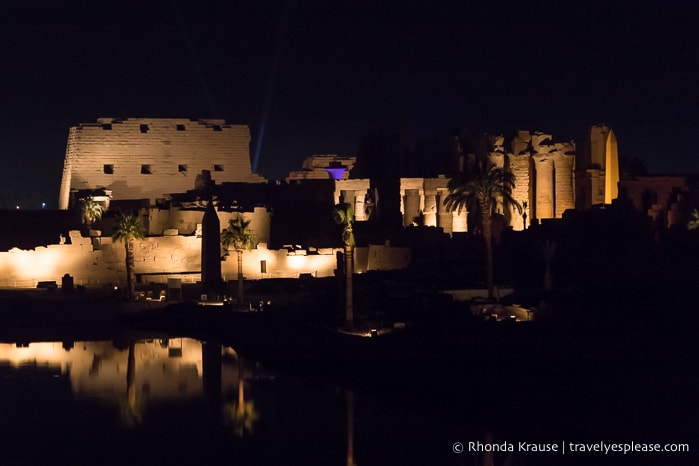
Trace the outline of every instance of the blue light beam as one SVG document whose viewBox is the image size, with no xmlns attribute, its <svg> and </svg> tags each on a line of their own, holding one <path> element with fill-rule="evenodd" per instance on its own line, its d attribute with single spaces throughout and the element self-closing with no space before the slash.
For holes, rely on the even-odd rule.
<svg viewBox="0 0 699 466">
<path fill-rule="evenodd" d="M 213 98 L 209 89 L 208 83 L 205 77 L 200 64 L 193 41 L 192 41 L 185 23 L 182 17 L 177 0 L 172 2 L 172 3 L 177 23 L 188 53 L 193 64 L 208 106 L 213 118 L 218 118 L 218 112 Z"/>
<path fill-rule="evenodd" d="M 281 21 L 283 22 L 278 30 L 276 41 L 274 56 L 268 82 L 266 97 L 261 120 L 260 127 L 253 159 L 252 164 L 252 172 L 257 173 L 258 169 L 260 154 L 263 142 L 267 121 L 269 117 L 270 110 L 275 88 L 279 65 L 283 49 L 283 45 L 286 34 L 288 22 L 290 6 L 290 1 L 284 2 L 284 8 Z"/>
</svg>

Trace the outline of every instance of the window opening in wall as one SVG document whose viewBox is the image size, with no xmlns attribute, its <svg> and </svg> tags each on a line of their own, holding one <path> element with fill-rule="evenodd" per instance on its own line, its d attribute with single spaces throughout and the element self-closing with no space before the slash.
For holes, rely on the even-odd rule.
<svg viewBox="0 0 699 466">
<path fill-rule="evenodd" d="M 143 164 L 145 165 L 141 165 L 141 174 L 152 174 L 151 165 L 149 165 Z"/>
<path fill-rule="evenodd" d="M 112 124 L 102 124 L 102 129 L 105 130 L 112 130 Z"/>
<path fill-rule="evenodd" d="M 143 133 L 147 133 L 149 129 L 148 125 L 146 124 L 141 124 L 140 127 L 140 132 Z"/>
<path fill-rule="evenodd" d="M 183 124 L 177 124 L 176 127 L 177 131 L 185 131 L 185 125 Z"/>
<path fill-rule="evenodd" d="M 106 174 L 113 174 L 114 172 L 114 165 L 112 164 L 105 164 L 103 167 L 103 172 Z"/>
<path fill-rule="evenodd" d="M 178 167 L 178 171 L 181 172 L 187 172 L 188 170 L 188 168 L 186 164 L 179 164 Z"/>
<path fill-rule="evenodd" d="M 213 125 L 213 130 L 216 131 L 222 131 L 222 129 L 220 125 Z"/>
<path fill-rule="evenodd" d="M 223 165 L 219 164 L 214 164 L 214 171 L 215 171 L 219 172 L 224 171 Z"/>
</svg>

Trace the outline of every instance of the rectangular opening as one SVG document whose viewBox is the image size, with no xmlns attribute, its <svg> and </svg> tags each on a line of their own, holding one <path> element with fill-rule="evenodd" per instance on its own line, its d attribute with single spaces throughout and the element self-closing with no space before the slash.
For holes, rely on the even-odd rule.
<svg viewBox="0 0 699 466">
<path fill-rule="evenodd" d="M 216 131 L 222 131 L 222 129 L 220 125 L 213 125 L 213 130 Z"/>
<path fill-rule="evenodd" d="M 103 170 L 104 174 L 113 174 L 114 172 L 114 165 L 112 164 L 106 164 L 103 166 Z"/>
<path fill-rule="evenodd" d="M 151 165 L 145 164 L 143 165 L 141 165 L 141 174 L 152 174 Z"/>
<path fill-rule="evenodd" d="M 149 129 L 148 125 L 146 124 L 140 124 L 140 132 L 143 133 L 147 133 Z"/>
<path fill-rule="evenodd" d="M 183 124 L 177 124 L 176 127 L 177 131 L 185 131 L 185 125 Z"/>
<path fill-rule="evenodd" d="M 179 164 L 178 167 L 178 171 L 181 172 L 187 172 L 188 168 L 186 164 Z"/>
<path fill-rule="evenodd" d="M 214 164 L 214 171 L 219 172 L 225 171 L 222 164 Z"/>
<path fill-rule="evenodd" d="M 102 129 L 105 130 L 112 130 L 112 124 L 102 124 Z"/>
</svg>

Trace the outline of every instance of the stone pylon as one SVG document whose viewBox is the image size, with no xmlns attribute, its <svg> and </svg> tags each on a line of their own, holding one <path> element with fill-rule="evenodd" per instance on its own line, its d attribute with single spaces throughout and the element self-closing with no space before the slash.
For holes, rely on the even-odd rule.
<svg viewBox="0 0 699 466">
<path fill-rule="evenodd" d="M 207 294 L 208 299 L 216 299 L 215 297 L 223 292 L 223 285 L 221 271 L 220 222 L 215 208 L 213 202 L 209 201 L 202 222 L 201 270 L 202 283 L 203 293 Z"/>
</svg>

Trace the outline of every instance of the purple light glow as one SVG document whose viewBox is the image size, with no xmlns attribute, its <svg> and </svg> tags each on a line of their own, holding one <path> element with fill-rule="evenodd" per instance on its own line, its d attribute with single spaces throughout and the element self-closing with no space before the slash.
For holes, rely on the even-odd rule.
<svg viewBox="0 0 699 466">
<path fill-rule="evenodd" d="M 331 175 L 334 180 L 338 180 L 342 179 L 343 175 L 346 170 L 346 167 L 329 167 L 324 169 Z"/>
</svg>

